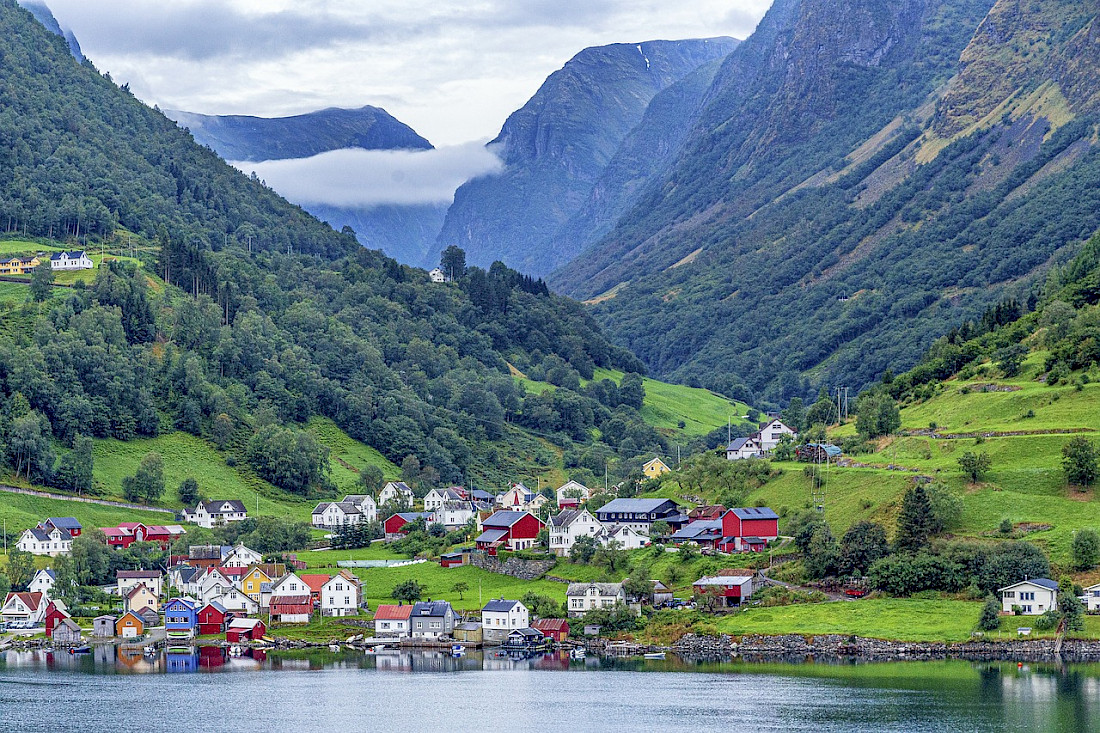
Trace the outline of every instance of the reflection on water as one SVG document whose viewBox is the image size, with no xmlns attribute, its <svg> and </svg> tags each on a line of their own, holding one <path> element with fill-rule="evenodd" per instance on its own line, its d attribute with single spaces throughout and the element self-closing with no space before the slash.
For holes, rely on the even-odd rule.
<svg viewBox="0 0 1100 733">
<path fill-rule="evenodd" d="M 692 731 L 752 726 L 753 730 L 809 731 L 1057 731 L 1100 730 L 1100 665 L 973 663 L 958 661 L 867 664 L 809 664 L 744 662 L 702 662 L 588 657 L 572 661 L 567 653 L 542 653 L 526 656 L 474 650 L 456 658 L 447 651 L 380 650 L 376 653 L 320 649 L 281 651 L 246 650 L 242 656 L 231 656 L 226 648 L 210 646 L 185 647 L 146 653 L 143 647 L 102 645 L 83 655 L 44 651 L 0 653 L 0 730 L 41 731 L 51 712 L 78 709 L 86 729 L 149 730 L 117 721 L 117 710 L 138 698 L 164 701 L 161 723 L 201 729 L 213 714 L 230 726 L 249 724 L 242 712 L 254 695 L 276 702 L 266 711 L 273 725 L 358 730 L 367 719 L 373 728 L 476 730 L 484 726 L 485 700 L 493 700 L 498 730 L 635 730 Z M 348 704 L 325 712 L 331 719 L 315 720 L 318 699 L 338 699 Z"/>
</svg>

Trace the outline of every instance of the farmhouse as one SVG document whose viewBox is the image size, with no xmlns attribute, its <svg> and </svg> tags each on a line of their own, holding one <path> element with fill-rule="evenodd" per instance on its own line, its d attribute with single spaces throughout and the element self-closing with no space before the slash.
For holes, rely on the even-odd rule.
<svg viewBox="0 0 1100 733">
<path fill-rule="evenodd" d="M 617 603 L 625 603 L 626 598 L 622 583 L 592 583 L 570 583 L 567 589 L 567 609 L 570 617 L 583 616 L 587 611 L 599 608 L 605 608 L 613 606 Z"/>
<path fill-rule="evenodd" d="M 427 493 L 423 500 L 424 511 L 434 511 L 440 509 L 448 502 L 455 501 L 455 502 L 464 501 L 468 498 L 465 492 L 456 487 L 449 488 L 434 488 Z"/>
<path fill-rule="evenodd" d="M 243 502 L 236 500 L 217 500 L 211 501 L 199 502 L 193 510 L 184 508 L 184 516 L 185 520 L 205 528 L 211 528 L 224 525 L 230 522 L 242 521 L 247 518 L 247 512 Z"/>
<path fill-rule="evenodd" d="M 650 538 L 647 530 L 638 529 L 628 524 L 612 524 L 603 526 L 596 538 L 602 545 L 609 546 L 614 542 L 622 549 L 629 550 L 642 548 L 650 544 Z"/>
<path fill-rule="evenodd" d="M 596 517 L 601 524 L 627 524 L 635 529 L 649 533 L 649 528 L 655 521 L 663 520 L 675 528 L 686 522 L 686 518 L 681 513 L 680 507 L 671 499 L 632 499 L 616 498 L 596 511 Z"/>
<path fill-rule="evenodd" d="M 448 278 L 443 270 L 437 267 L 429 271 L 428 275 L 432 283 L 439 284 L 448 282 Z"/>
<path fill-rule="evenodd" d="M 576 508 L 591 497 L 591 490 L 584 485 L 576 481 L 570 480 L 557 489 L 556 496 L 559 509 L 567 509 Z"/>
<path fill-rule="evenodd" d="M 528 549 L 534 546 L 537 535 L 544 525 L 538 518 L 528 512 L 502 510 L 481 521 L 483 532 L 475 540 L 477 548 L 495 556 L 500 549 L 513 551 Z"/>
<path fill-rule="evenodd" d="M 765 507 L 732 508 L 722 516 L 722 540 L 718 549 L 729 552 L 763 551 L 767 542 L 774 541 L 778 536 L 778 515 L 772 509 Z"/>
<path fill-rule="evenodd" d="M 1002 612 L 1007 613 L 1014 613 L 1017 607 L 1023 615 L 1040 615 L 1049 610 L 1057 610 L 1058 583 L 1046 578 L 1031 578 L 997 590 L 1002 600 Z"/>
<path fill-rule="evenodd" d="M 389 482 L 384 486 L 379 495 L 378 502 L 379 507 L 390 503 L 399 502 L 411 507 L 415 499 L 415 495 L 412 489 L 404 482 Z"/>
<path fill-rule="evenodd" d="M 339 617 L 357 614 L 360 603 L 361 593 L 361 586 L 358 578 L 345 570 L 340 570 L 338 574 L 327 579 L 321 586 L 320 601 L 322 616 Z"/>
<path fill-rule="evenodd" d="M 22 275 L 31 273 L 40 263 L 39 257 L 15 257 L 15 258 L 0 260 L 0 275 Z"/>
<path fill-rule="evenodd" d="M 655 457 L 643 465 L 643 473 L 647 478 L 652 479 L 658 478 L 662 474 L 672 471 L 660 458 Z"/>
<path fill-rule="evenodd" d="M 41 524 L 34 528 L 25 530 L 21 535 L 16 544 L 20 550 L 34 554 L 55 557 L 59 555 L 67 554 L 71 551 L 73 536 L 67 529 Z"/>
<path fill-rule="evenodd" d="M 372 497 L 365 495 L 349 495 L 339 502 L 320 502 L 312 512 L 311 519 L 313 526 L 331 528 L 373 521 L 377 520 L 377 505 Z"/>
<path fill-rule="evenodd" d="M 568 555 L 576 539 L 581 536 L 596 536 L 602 529 L 600 522 L 586 509 L 567 509 L 549 519 L 549 546 L 551 551 L 558 556 Z"/>
<path fill-rule="evenodd" d="M 50 265 L 51 269 L 64 271 L 94 269 L 94 264 L 85 251 L 82 250 L 78 251 L 73 251 L 53 253 L 50 258 Z"/>
<path fill-rule="evenodd" d="M 56 581 L 56 576 L 53 570 L 49 568 L 45 568 L 37 571 L 28 586 L 28 591 L 41 593 L 44 597 L 48 597 L 49 593 L 52 589 Z"/>
<path fill-rule="evenodd" d="M 793 439 L 797 439 L 797 432 L 786 425 L 780 419 L 773 419 L 768 422 L 761 424 L 757 433 L 753 436 L 759 443 L 764 453 L 769 453 L 775 449 L 783 435 L 788 435 Z"/>
<path fill-rule="evenodd" d="M 726 456 L 727 460 L 740 460 L 758 457 L 762 457 L 764 453 L 762 445 L 756 437 L 747 437 L 745 438 L 738 438 L 729 442 L 726 448 Z"/>
<path fill-rule="evenodd" d="M 125 549 L 135 542 L 155 542 L 161 545 L 162 549 L 167 549 L 178 538 L 187 532 L 181 525 L 147 525 L 135 522 L 126 522 L 114 527 L 106 527 L 101 529 L 107 537 L 108 546 Z"/>
<path fill-rule="evenodd" d="M 224 557 L 221 564 L 223 568 L 247 568 L 255 565 L 261 562 L 263 558 L 261 554 L 249 548 L 242 543 L 238 543 Z"/>
</svg>

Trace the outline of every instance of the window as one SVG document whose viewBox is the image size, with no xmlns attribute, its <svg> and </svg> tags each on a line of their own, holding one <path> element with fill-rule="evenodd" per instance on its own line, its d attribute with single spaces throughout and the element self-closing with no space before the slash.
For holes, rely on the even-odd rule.
<svg viewBox="0 0 1100 733">
<path fill-rule="evenodd" d="M 1030 605 L 1024 605 L 1021 607 L 1023 613 L 1030 614 L 1032 611 L 1032 606 Z"/>
<path fill-rule="evenodd" d="M 1005 599 L 1013 599 L 1015 596 L 1015 592 L 1013 591 L 1005 591 L 1003 595 Z"/>
</svg>

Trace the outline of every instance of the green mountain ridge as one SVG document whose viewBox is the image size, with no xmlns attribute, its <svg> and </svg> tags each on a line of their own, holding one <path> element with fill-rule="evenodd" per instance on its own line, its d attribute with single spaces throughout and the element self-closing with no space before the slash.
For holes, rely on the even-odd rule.
<svg viewBox="0 0 1100 733">
<path fill-rule="evenodd" d="M 1065 261 L 1100 225 L 1096 212 L 1095 83 L 1095 6 L 1068 2 L 912 2 L 788 0 L 775 3 L 755 33 L 725 60 L 675 164 L 601 242 L 548 278 L 553 288 L 597 303 L 592 311 L 616 341 L 633 349 L 656 375 L 696 383 L 751 401 L 782 402 L 794 396 L 811 397 L 819 385 L 866 385 L 888 369 L 908 369 L 937 336 L 1012 294 L 1023 298 L 1053 264 Z"/>
</svg>

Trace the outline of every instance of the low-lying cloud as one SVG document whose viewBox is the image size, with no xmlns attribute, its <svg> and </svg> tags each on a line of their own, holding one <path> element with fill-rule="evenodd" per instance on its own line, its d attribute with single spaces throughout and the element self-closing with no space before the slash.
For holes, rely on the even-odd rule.
<svg viewBox="0 0 1100 733">
<path fill-rule="evenodd" d="M 323 153 L 309 158 L 256 162 L 233 162 L 235 166 L 247 174 L 255 173 L 283 197 L 302 206 L 325 205 L 349 208 L 369 208 L 373 206 L 399 204 L 407 205 L 451 202 L 458 187 L 472 178 L 498 173 L 502 167 L 500 159 L 482 143 L 478 142 L 424 151 L 371 151 L 360 149 L 345 149 Z"/>
</svg>

